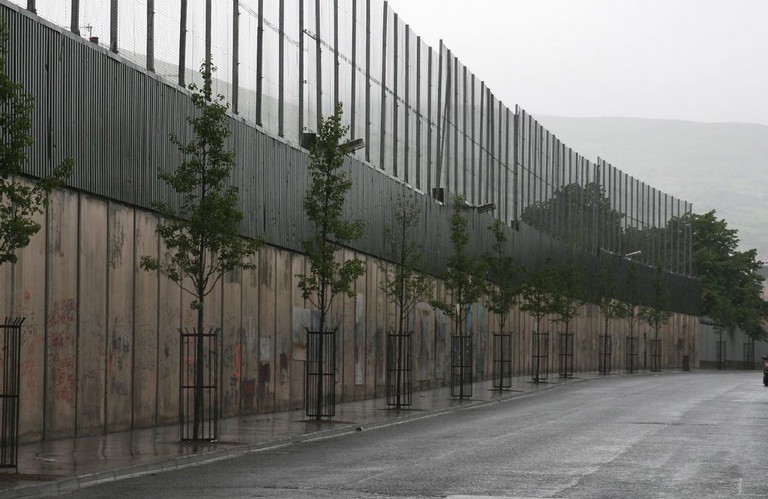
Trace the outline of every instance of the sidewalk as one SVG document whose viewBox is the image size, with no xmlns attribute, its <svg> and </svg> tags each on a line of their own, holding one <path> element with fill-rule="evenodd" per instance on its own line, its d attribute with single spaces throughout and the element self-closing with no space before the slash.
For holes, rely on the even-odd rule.
<svg viewBox="0 0 768 499">
<path fill-rule="evenodd" d="M 336 404 L 336 417 L 329 421 L 308 421 L 302 410 L 227 418 L 219 421 L 220 441 L 213 443 L 179 443 L 179 425 L 144 429 L 93 436 L 21 444 L 19 451 L 18 474 L 0 473 L 0 498 L 58 494 L 94 484 L 169 470 L 233 457 L 253 451 L 375 427 L 379 427 L 497 402 L 601 376 L 597 372 L 576 373 L 567 380 L 551 374 L 547 382 L 533 383 L 529 377 L 514 377 L 511 388 L 502 392 L 494 391 L 490 380 L 473 384 L 473 398 L 461 401 L 450 398 L 450 387 L 413 392 L 413 406 L 399 410 L 388 408 L 385 398 Z"/>
</svg>

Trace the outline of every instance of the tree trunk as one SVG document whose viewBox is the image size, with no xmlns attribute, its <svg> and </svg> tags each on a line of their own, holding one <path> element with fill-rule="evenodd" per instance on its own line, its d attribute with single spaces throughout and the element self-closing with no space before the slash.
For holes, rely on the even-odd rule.
<svg viewBox="0 0 768 499">
<path fill-rule="evenodd" d="M 193 432 L 193 440 L 198 440 L 201 435 L 203 414 L 204 412 L 204 392 L 203 388 L 204 382 L 204 310 L 203 296 L 198 301 L 200 307 L 197 312 L 196 349 L 195 363 L 196 373 L 196 377 L 194 393 Z"/>
</svg>

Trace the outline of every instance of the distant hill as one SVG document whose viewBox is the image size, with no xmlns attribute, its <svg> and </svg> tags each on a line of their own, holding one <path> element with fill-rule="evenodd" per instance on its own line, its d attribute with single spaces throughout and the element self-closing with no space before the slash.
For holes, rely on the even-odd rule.
<svg viewBox="0 0 768 499">
<path fill-rule="evenodd" d="M 685 121 L 626 118 L 570 118 L 536 115 L 536 119 L 568 146 L 594 161 L 598 156 L 625 172 L 669 194 L 692 203 L 694 212 L 702 214 L 714 209 L 718 218 L 725 219 L 729 227 L 737 230 L 742 250 L 756 248 L 761 261 L 768 261 L 768 126 L 755 124 L 731 123 L 702 123 Z"/>
</svg>

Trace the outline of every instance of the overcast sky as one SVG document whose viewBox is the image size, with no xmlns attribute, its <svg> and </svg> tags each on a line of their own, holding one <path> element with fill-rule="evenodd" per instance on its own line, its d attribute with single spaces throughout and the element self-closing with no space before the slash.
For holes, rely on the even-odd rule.
<svg viewBox="0 0 768 499">
<path fill-rule="evenodd" d="M 687 120 L 706 122 L 740 122 L 768 124 L 768 0 L 390 0 L 389 4 L 414 31 L 436 49 L 441 38 L 454 54 L 509 107 L 519 104 L 532 114 L 584 117 L 632 117 Z"/>
</svg>

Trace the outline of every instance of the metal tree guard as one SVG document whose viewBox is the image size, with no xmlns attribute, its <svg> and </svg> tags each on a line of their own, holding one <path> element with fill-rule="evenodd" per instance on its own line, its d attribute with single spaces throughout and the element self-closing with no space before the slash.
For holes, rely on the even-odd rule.
<svg viewBox="0 0 768 499">
<path fill-rule="evenodd" d="M 500 391 L 511 388 L 512 372 L 512 362 L 511 358 L 512 346 L 512 333 L 493 333 L 493 363 L 494 369 L 493 388 Z"/>
<path fill-rule="evenodd" d="M 655 338 L 650 340 L 651 370 L 653 372 L 657 372 L 661 371 L 661 363 L 662 341 L 660 338 Z"/>
<path fill-rule="evenodd" d="M 574 373 L 573 359 L 574 343 L 574 335 L 571 333 L 560 333 L 558 338 L 559 342 L 559 349 L 558 347 L 559 358 L 558 375 L 561 377 L 572 377 Z"/>
<path fill-rule="evenodd" d="M 639 338 L 638 336 L 626 336 L 626 371 L 631 374 L 637 372 L 638 368 L 639 360 L 639 352 L 638 348 Z"/>
<path fill-rule="evenodd" d="M 451 340 L 451 397 L 461 399 L 470 398 L 473 392 L 472 377 L 472 335 L 453 335 Z"/>
<path fill-rule="evenodd" d="M 18 468 L 18 445 L 20 393 L 20 379 L 21 327 L 25 318 L 6 318 L 4 323 L 0 327 L 2 346 L 0 353 L 0 363 L 2 367 L 2 376 L 0 390 L 1 409 L 0 438 L 0 468 Z"/>
<path fill-rule="evenodd" d="M 388 333 L 386 365 L 387 373 L 387 404 L 398 408 L 412 405 L 413 378 L 413 360 L 412 356 L 413 344 L 413 331 L 403 333 Z"/>
<path fill-rule="evenodd" d="M 598 372 L 601 374 L 607 375 L 611 372 L 612 364 L 612 339 L 611 335 L 599 335 Z"/>
<path fill-rule="evenodd" d="M 200 335 L 194 330 L 180 330 L 180 380 L 179 403 L 180 437 L 182 441 L 200 440 L 211 441 L 218 439 L 218 421 L 219 411 L 218 388 L 217 384 L 219 368 L 218 341 L 221 328 L 216 328 Z M 198 362 L 203 362 L 202 408 L 200 414 L 195 415 L 195 395 L 197 391 L 197 374 Z M 198 341 L 203 341 L 203 359 L 197 359 Z M 197 417 L 198 432 L 195 432 L 196 415 Z"/>
<path fill-rule="evenodd" d="M 755 340 L 753 339 L 743 343 L 743 369 L 748 370 L 754 369 L 755 365 L 754 359 L 755 357 Z"/>
<path fill-rule="evenodd" d="M 307 360 L 305 370 L 305 416 L 317 419 L 335 417 L 336 332 L 335 328 L 331 331 L 313 331 L 307 330 Z"/>
<path fill-rule="evenodd" d="M 717 368 L 720 370 L 726 369 L 726 340 L 717 340 Z"/>
<path fill-rule="evenodd" d="M 544 381 L 548 379 L 549 361 L 548 363 L 549 341 L 548 342 L 549 332 L 533 332 L 532 335 L 533 346 L 532 351 L 532 378 L 534 382 Z"/>
</svg>

